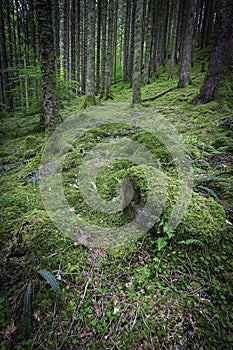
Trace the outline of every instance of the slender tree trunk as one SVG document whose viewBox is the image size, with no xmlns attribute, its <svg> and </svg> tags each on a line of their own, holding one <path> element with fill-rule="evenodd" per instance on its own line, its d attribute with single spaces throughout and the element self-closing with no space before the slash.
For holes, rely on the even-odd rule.
<svg viewBox="0 0 233 350">
<path fill-rule="evenodd" d="M 129 47 L 130 47 L 129 53 L 128 70 L 128 74 L 129 74 L 128 78 L 131 84 L 132 84 L 132 79 L 134 64 L 134 51 L 135 47 L 134 43 L 135 37 L 135 21 L 136 13 L 137 1 L 133 1 L 132 3 L 131 16 L 130 35 L 130 43 Z M 141 35 L 142 37 L 142 33 L 141 31 Z M 142 43 L 142 39 L 141 37 L 141 41 Z M 142 23 L 142 18 L 141 21 Z"/>
<path fill-rule="evenodd" d="M 64 70 L 65 74 L 66 90 L 66 96 L 68 103 L 69 101 L 69 89 L 70 69 L 70 2 L 69 0 L 65 0 L 64 5 Z"/>
<path fill-rule="evenodd" d="M 51 0 L 37 0 L 36 6 L 37 14 L 38 27 L 39 43 L 39 55 L 40 65 L 42 77 L 42 92 L 44 112 L 46 130 L 49 134 L 53 132 L 57 126 L 61 122 L 61 118 L 58 112 L 58 105 L 56 84 L 55 63 L 55 59 L 53 41 L 52 14 L 52 4 Z"/>
<path fill-rule="evenodd" d="M 149 84 L 149 79 L 150 63 L 151 59 L 152 41 L 152 26 L 154 7 L 154 1 L 149 1 L 148 8 L 148 12 L 147 19 L 148 17 L 146 36 L 146 50 L 144 66 L 144 84 Z"/>
<path fill-rule="evenodd" d="M 138 0 L 137 3 L 136 11 L 135 26 L 134 52 L 134 56 L 133 77 L 133 97 L 132 102 L 133 104 L 142 102 L 141 101 L 141 81 L 140 83 L 141 75 L 141 65 L 142 47 L 141 43 L 142 37 L 142 28 L 143 6 L 143 0 Z"/>
<path fill-rule="evenodd" d="M 184 40 L 182 52 L 181 63 L 178 86 L 180 88 L 184 88 L 188 82 L 189 80 L 189 76 L 190 72 L 192 55 L 193 43 L 194 24 L 195 22 L 196 4 L 196 0 L 190 0 L 186 2 L 186 22 Z"/>
<path fill-rule="evenodd" d="M 233 78 L 233 20 L 232 22 L 233 14 L 233 4 L 231 0 L 216 1 L 216 20 L 215 25 L 213 45 L 210 58 L 209 64 L 208 71 L 205 78 L 203 86 L 200 93 L 200 96 L 197 101 L 199 103 L 208 103 L 214 99 L 214 94 L 216 90 L 219 85 L 225 78 L 229 77 Z"/>
<path fill-rule="evenodd" d="M 173 24 L 173 29 L 172 42 L 171 55 L 170 60 L 169 79 L 170 79 L 173 77 L 175 61 L 176 49 L 176 45 L 178 26 L 178 21 L 180 4 L 180 0 L 176 0 L 175 3 L 176 3 L 175 10 L 173 16 L 174 21 Z"/>
<path fill-rule="evenodd" d="M 72 0 L 71 5 L 71 44 L 71 70 L 70 68 L 71 74 L 71 78 L 73 82 L 75 79 L 76 66 L 75 62 L 76 54 L 76 39 L 75 30 L 76 32 L 75 25 L 75 18 L 77 14 L 76 15 L 75 9 L 76 11 L 75 0 Z M 75 94 L 76 90 L 74 87 L 73 88 L 72 86 L 72 90 Z"/>
<path fill-rule="evenodd" d="M 1 77 L 3 88 L 2 96 L 3 100 L 3 107 L 0 109 L 7 110 L 12 108 L 12 101 L 10 93 L 9 80 L 8 73 L 7 68 L 8 70 L 8 62 L 6 48 L 6 41 L 4 25 L 4 21 L 3 4 L 4 3 L 0 2 L 0 46 L 1 66 Z"/>
<path fill-rule="evenodd" d="M 114 71 L 113 75 L 114 79 L 114 85 L 116 85 L 117 77 L 117 47 L 118 41 L 117 43 L 118 33 L 118 0 L 115 1 L 114 12 L 114 28 L 113 33 L 114 31 L 113 46 L 113 59 L 114 63 L 113 65 Z"/>
<path fill-rule="evenodd" d="M 23 43 L 23 57 L 24 75 L 24 83 L 25 97 L 25 101 L 26 109 L 30 108 L 29 107 L 29 97 L 28 86 L 27 67 L 27 29 L 27 25 L 25 17 L 26 17 L 25 14 L 27 10 L 26 7 L 25 1 L 23 1 L 22 4 L 23 15 L 22 16 L 22 25 Z"/>
<path fill-rule="evenodd" d="M 123 73 L 123 80 L 124 82 L 129 81 L 130 72 L 129 71 L 129 47 L 130 29 L 131 10 L 131 0 L 128 0 L 126 3 L 126 14 L 125 18 L 124 35 L 124 54 Z"/>
<path fill-rule="evenodd" d="M 81 27 L 80 24 L 80 0 L 76 0 L 75 3 L 75 14 L 76 12 L 75 21 L 75 45 L 76 43 L 75 56 L 76 76 L 75 78 L 77 83 L 78 89 L 78 94 L 80 94 L 80 75 L 81 71 L 80 52 L 80 41 L 81 37 L 80 32 Z"/>
<path fill-rule="evenodd" d="M 100 60 L 101 42 L 101 20 L 102 10 L 101 6 L 102 6 L 101 2 L 103 1 L 99 0 L 97 6 L 98 17 L 97 18 L 97 29 L 96 44 L 97 48 L 96 49 L 96 87 L 96 92 L 97 96 L 99 94 L 100 84 Z"/>
<path fill-rule="evenodd" d="M 101 50 L 101 97 L 102 99 L 105 94 L 105 77 L 106 59 L 106 37 L 107 19 L 107 2 L 106 0 L 102 0 L 102 18 L 101 27 L 102 31 Z"/>
<path fill-rule="evenodd" d="M 87 67 L 87 33 L 88 29 L 87 12 L 87 0 L 83 0 L 82 13 L 80 17 L 82 18 L 82 31 L 81 50 L 81 89 L 82 93 L 86 94 L 86 87 Z"/>
<path fill-rule="evenodd" d="M 113 19 L 114 9 L 114 2 L 113 0 L 109 0 L 108 22 L 108 34 L 107 47 L 106 74 L 106 99 L 110 99 L 112 98 L 111 93 L 111 85 L 112 71 L 112 67 L 113 57 L 112 59 L 113 53 L 113 25 L 114 17 Z"/>
<path fill-rule="evenodd" d="M 86 103 L 91 105 L 95 104 L 95 0 L 88 0 L 88 23 L 87 44 L 87 70 L 86 91 Z"/>
</svg>

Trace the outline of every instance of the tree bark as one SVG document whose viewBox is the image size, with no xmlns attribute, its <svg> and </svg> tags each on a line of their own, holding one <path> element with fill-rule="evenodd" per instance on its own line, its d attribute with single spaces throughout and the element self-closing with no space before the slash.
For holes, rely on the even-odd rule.
<svg viewBox="0 0 233 350">
<path fill-rule="evenodd" d="M 190 0 L 186 2 L 186 21 L 184 39 L 182 50 L 181 64 L 179 77 L 178 88 L 184 88 L 188 82 L 189 81 L 189 77 L 192 57 L 193 41 L 194 26 L 195 20 L 196 0 Z"/>
<path fill-rule="evenodd" d="M 144 66 L 144 84 L 149 84 L 149 80 L 150 62 L 151 58 L 152 40 L 152 24 L 154 8 L 154 1 L 149 1 L 148 7 L 147 22 L 146 41 L 146 50 Z"/>
<path fill-rule="evenodd" d="M 95 0 L 89 0 L 88 3 L 88 22 L 87 43 L 87 70 L 86 91 L 86 103 L 91 105 L 95 104 Z"/>
<path fill-rule="evenodd" d="M 102 0 L 102 14 L 101 29 L 102 33 L 101 48 L 101 99 L 105 94 L 105 77 L 106 59 L 106 36 L 107 18 L 107 2 L 106 0 Z"/>
<path fill-rule="evenodd" d="M 204 83 L 201 89 L 199 97 L 196 102 L 199 103 L 208 103 L 214 99 L 214 94 L 216 90 L 219 85 L 225 78 L 229 76 L 233 77 L 233 20 L 232 22 L 233 14 L 233 4 L 231 0 L 220 0 L 216 2 L 216 17 L 212 50 L 209 63 L 208 71 L 205 78 Z"/>
<path fill-rule="evenodd" d="M 113 0 L 109 0 L 108 22 L 108 31 L 107 48 L 106 67 L 106 99 L 110 99 L 112 98 L 111 93 L 111 82 L 112 70 L 112 66 L 113 58 L 112 60 L 113 52 L 113 25 L 114 17 L 113 19 L 114 9 L 114 4 Z"/>
<path fill-rule="evenodd" d="M 177 38 L 178 22 L 179 12 L 180 4 L 180 0 L 176 0 L 175 13 L 174 11 L 173 18 L 174 22 L 173 23 L 173 30 L 172 41 L 172 45 L 170 61 L 169 78 L 170 79 L 173 77 L 175 60 L 176 50 L 176 42 Z"/>
<path fill-rule="evenodd" d="M 54 53 L 52 19 L 52 4 L 51 0 L 36 0 L 36 6 L 38 27 L 39 43 L 39 58 L 42 77 L 42 92 L 44 112 L 45 122 L 46 131 L 50 134 L 54 131 L 57 126 L 61 121 L 61 118 L 58 112 L 58 105 L 56 84 L 55 63 L 55 57 Z"/>
<path fill-rule="evenodd" d="M 4 21 L 3 4 L 1 0 L 0 5 L 0 43 L 1 73 L 1 77 L 3 89 L 2 93 L 3 105 L 1 108 L 3 111 L 11 109 L 12 105 L 12 101 L 10 93 L 9 80 L 8 73 L 7 68 L 8 70 L 8 61 L 6 49 L 6 41 L 4 25 Z"/>
<path fill-rule="evenodd" d="M 129 47 L 130 29 L 131 10 L 131 0 L 127 0 L 126 3 L 125 26 L 124 24 L 124 51 L 123 70 L 123 80 L 124 82 L 129 81 L 130 71 L 129 66 L 130 68 L 129 61 Z"/>
<path fill-rule="evenodd" d="M 141 77 L 141 66 L 142 46 L 141 42 L 142 38 L 142 28 L 143 6 L 143 0 L 138 0 L 137 3 L 136 12 L 135 25 L 134 52 L 134 56 L 133 77 L 133 97 L 132 102 L 133 104 L 142 102 L 141 101 L 141 81 L 140 83 Z"/>
</svg>

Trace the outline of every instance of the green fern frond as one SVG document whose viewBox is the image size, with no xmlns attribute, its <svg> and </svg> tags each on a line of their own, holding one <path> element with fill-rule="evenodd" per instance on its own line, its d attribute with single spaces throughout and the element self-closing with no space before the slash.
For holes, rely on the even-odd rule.
<svg viewBox="0 0 233 350">
<path fill-rule="evenodd" d="M 207 148 L 208 152 L 209 152 L 214 155 L 217 155 L 222 154 L 221 150 L 217 149 L 213 146 L 212 145 L 208 145 Z"/>
<path fill-rule="evenodd" d="M 219 198 L 215 191 L 207 187 L 200 185 L 195 187 L 197 188 L 195 189 L 200 189 L 204 191 L 217 200 L 219 200 Z"/>
<path fill-rule="evenodd" d="M 198 245 L 203 246 L 203 244 L 200 240 L 194 239 L 186 239 L 188 240 L 184 240 L 177 243 L 179 244 L 190 245 L 194 244 Z"/>
<path fill-rule="evenodd" d="M 28 335 L 30 331 L 31 327 L 31 298 L 32 284 L 33 283 L 29 282 L 25 291 L 24 296 L 23 315 L 23 328 L 25 335 Z"/>
<path fill-rule="evenodd" d="M 218 182 L 228 182 L 228 179 L 218 176 L 204 176 L 206 177 L 201 177 L 196 179 L 195 182 L 199 182 L 197 183 L 204 182 L 209 182 L 213 181 Z"/>
<path fill-rule="evenodd" d="M 39 270 L 38 272 L 46 281 L 51 287 L 56 294 L 60 297 L 62 295 L 62 291 L 60 287 L 58 282 L 52 273 L 46 270 Z"/>
</svg>

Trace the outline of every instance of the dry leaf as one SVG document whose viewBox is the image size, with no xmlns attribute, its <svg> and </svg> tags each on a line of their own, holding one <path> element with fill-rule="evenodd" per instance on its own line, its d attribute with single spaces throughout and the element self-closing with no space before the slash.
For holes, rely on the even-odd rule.
<svg viewBox="0 0 233 350">
<path fill-rule="evenodd" d="M 9 338 L 11 334 L 15 332 L 16 328 L 14 324 L 14 320 L 12 320 L 11 324 L 6 328 L 5 332 L 3 332 L 4 335 L 8 338 Z"/>
<path fill-rule="evenodd" d="M 119 301 L 119 297 L 118 296 L 114 296 L 113 299 L 113 303 L 115 307 Z"/>
</svg>

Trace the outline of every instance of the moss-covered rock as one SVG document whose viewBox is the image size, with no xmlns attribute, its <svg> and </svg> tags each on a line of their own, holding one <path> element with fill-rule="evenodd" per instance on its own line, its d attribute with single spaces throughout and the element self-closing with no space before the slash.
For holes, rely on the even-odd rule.
<svg viewBox="0 0 233 350">
<path fill-rule="evenodd" d="M 131 201 L 123 211 L 123 216 L 128 215 L 131 219 L 135 218 L 138 209 L 144 207 L 145 203 L 149 202 L 153 210 L 157 210 L 158 201 L 164 200 L 164 206 L 159 222 L 163 222 L 163 227 L 169 220 L 172 210 L 176 204 L 179 192 L 182 187 L 182 183 L 179 180 L 164 173 L 155 173 L 153 168 L 146 166 L 142 167 L 138 166 L 130 166 L 130 164 L 125 164 L 125 160 L 119 161 L 118 161 L 102 170 L 98 179 L 98 187 L 102 196 L 107 200 L 112 200 L 117 194 L 116 189 L 123 180 L 128 180 L 133 186 L 134 190 L 134 194 Z M 226 231 L 226 217 L 223 207 L 212 198 L 207 198 L 193 192 L 192 197 L 187 211 L 182 214 L 180 223 L 176 229 L 175 241 L 194 240 L 199 241 L 201 245 L 212 247 L 216 247 L 222 240 Z M 154 229 L 155 236 L 158 234 L 156 225 Z M 163 229 L 160 233 L 164 234 Z"/>
</svg>

